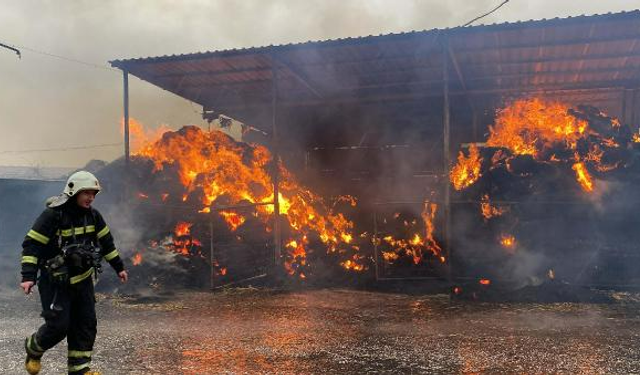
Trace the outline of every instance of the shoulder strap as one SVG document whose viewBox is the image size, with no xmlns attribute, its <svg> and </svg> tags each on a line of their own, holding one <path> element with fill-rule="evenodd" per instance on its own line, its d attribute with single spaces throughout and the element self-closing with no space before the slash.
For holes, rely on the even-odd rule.
<svg viewBox="0 0 640 375">
<path fill-rule="evenodd" d="M 98 239 L 98 230 L 97 225 L 98 227 L 97 211 L 92 207 L 91 206 L 90 210 L 93 221 L 93 224 L 95 228 L 94 234 L 94 238 L 95 242 L 93 243 L 97 246 L 99 244 Z"/>
<path fill-rule="evenodd" d="M 58 209 L 58 219 L 56 232 L 57 234 L 57 243 L 59 248 L 63 247 L 62 246 L 62 230 L 64 223 L 64 218 L 63 209 Z"/>
</svg>

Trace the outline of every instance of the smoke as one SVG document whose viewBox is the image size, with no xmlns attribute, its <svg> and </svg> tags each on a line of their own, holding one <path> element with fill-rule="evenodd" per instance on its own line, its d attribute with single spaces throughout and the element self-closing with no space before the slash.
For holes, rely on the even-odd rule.
<svg viewBox="0 0 640 375">
<path fill-rule="evenodd" d="M 152 226 L 153 217 L 141 218 L 135 207 L 122 201 L 115 201 L 113 196 L 105 196 L 100 206 L 104 208 L 101 212 L 110 228 L 120 255 L 129 274 L 129 283 L 121 284 L 108 264 L 102 264 L 106 274 L 101 277 L 97 289 L 130 294 L 147 295 L 156 294 L 177 287 L 183 287 L 189 285 L 189 268 L 184 261 L 184 256 L 175 253 L 170 246 L 172 240 L 168 232 L 166 240 L 150 244 L 150 235 L 149 231 Z M 139 265 L 134 262 L 135 256 L 139 256 Z"/>
<path fill-rule="evenodd" d="M 20 280 L 20 273 L 21 245 L 26 234 L 45 207 L 44 202 L 47 197 L 58 194 L 63 187 L 63 183 L 58 181 L 50 181 L 4 180 L 0 178 L 0 285 L 12 288 L 16 287 Z"/>
<path fill-rule="evenodd" d="M 529 251 L 523 247 L 519 247 L 512 257 L 510 256 L 502 269 L 502 273 L 507 280 L 511 280 L 508 286 L 516 290 L 527 286 L 538 286 L 546 281 L 549 269 L 548 266 L 549 261 L 543 251 Z"/>
<path fill-rule="evenodd" d="M 3 42 L 25 47 L 21 61 L 10 51 L 0 50 L 0 69 L 3 73 L 3 89 L 0 93 L 0 112 L 4 117 L 0 146 L 3 150 L 47 148 L 119 142 L 118 124 L 122 116 L 122 86 L 120 73 L 51 57 L 30 50 L 34 49 L 105 67 L 108 60 L 307 41 L 457 26 L 493 7 L 496 1 L 439 1 L 433 0 L 396 2 L 391 0 L 309 1 L 278 0 L 265 2 L 257 0 L 240 2 L 191 0 L 177 4 L 167 1 L 120 1 L 101 2 L 85 0 L 61 4 L 54 2 L 11 2 L 4 5 L 0 17 Z M 186 123 L 203 123 L 191 104 L 144 82 L 131 79 L 131 113 L 146 124 L 167 124 L 173 128 Z M 512 2 L 495 14 L 481 21 L 486 23 L 521 20 L 524 13 L 529 18 L 548 18 L 623 10 L 632 7 L 624 0 L 602 2 L 593 0 L 566 4 L 545 0 L 534 2 Z M 22 154 L 2 154 L 1 164 L 67 165 L 77 167 L 92 159 L 113 160 L 122 154 L 122 147 L 110 146 L 96 149 Z M 334 79 L 350 79 L 335 72 Z M 332 78 L 323 87 L 331 90 Z"/>
</svg>

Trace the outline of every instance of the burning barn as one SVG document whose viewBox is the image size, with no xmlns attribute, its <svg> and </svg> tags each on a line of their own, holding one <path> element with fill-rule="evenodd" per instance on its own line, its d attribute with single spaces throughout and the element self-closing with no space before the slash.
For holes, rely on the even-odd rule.
<svg viewBox="0 0 640 375">
<path fill-rule="evenodd" d="M 168 254 L 190 272 L 184 278 L 199 285 L 218 285 L 268 274 L 282 274 L 292 281 L 430 279 L 451 281 L 459 294 L 470 284 L 482 289 L 498 283 L 518 287 L 552 282 L 579 285 L 638 285 L 640 270 L 633 266 L 640 258 L 637 211 L 640 207 L 636 186 L 640 175 L 639 95 L 640 81 L 640 11 L 623 13 L 426 31 L 275 46 L 111 61 L 124 72 L 126 157 L 100 172 L 118 198 L 137 208 L 128 214 L 132 227 L 144 228 L 144 236 L 129 235 L 133 264 L 163 263 Z M 131 153 L 128 142 L 144 133 L 129 116 L 128 75 L 135 76 L 202 106 L 204 118 L 224 128 L 238 127 L 243 143 L 221 132 L 189 126 L 159 135 Z"/>
</svg>

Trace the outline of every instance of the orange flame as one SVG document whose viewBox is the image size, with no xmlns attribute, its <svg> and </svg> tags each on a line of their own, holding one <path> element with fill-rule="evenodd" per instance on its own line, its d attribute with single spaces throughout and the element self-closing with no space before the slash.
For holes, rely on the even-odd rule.
<svg viewBox="0 0 640 375">
<path fill-rule="evenodd" d="M 171 130 L 168 126 L 163 124 L 153 130 L 145 128 L 140 122 L 133 118 L 129 118 L 130 147 L 132 152 L 137 152 L 149 144 L 160 138 L 163 133 Z M 121 121 L 121 133 L 124 134 L 124 117 Z"/>
<path fill-rule="evenodd" d="M 634 133 L 632 139 L 633 142 L 636 143 L 640 143 L 640 133 Z"/>
<path fill-rule="evenodd" d="M 342 267 L 348 270 L 359 271 L 363 271 L 365 266 L 357 262 L 360 260 L 355 254 L 353 259 L 349 259 L 341 263 Z"/>
<path fill-rule="evenodd" d="M 186 190 L 183 196 L 183 201 L 189 200 L 192 192 L 201 191 L 203 208 L 199 212 L 211 212 L 210 208 L 220 197 L 224 196 L 226 205 L 253 203 L 267 203 L 256 208 L 258 217 L 266 224 L 265 231 L 270 232 L 269 220 L 274 211 L 273 198 L 273 185 L 269 171 L 272 160 L 270 152 L 263 146 L 238 143 L 224 133 L 217 131 L 206 132 L 194 126 L 186 126 L 178 131 L 165 133 L 161 140 L 144 147 L 137 155 L 149 158 L 154 162 L 156 172 L 170 165 L 175 166 L 182 184 Z M 314 232 L 330 252 L 351 253 L 356 249 L 351 246 L 353 223 L 324 204 L 323 200 L 311 191 L 300 186 L 288 170 L 279 164 L 280 183 L 279 202 L 280 214 L 286 217 L 288 223 L 294 230 L 291 240 L 296 240 L 299 246 L 286 248 L 291 251 L 288 255 L 290 259 L 300 259 L 300 255 L 306 244 L 302 238 Z M 242 220 L 238 218 L 237 226 L 242 225 Z"/>
<path fill-rule="evenodd" d="M 132 262 L 133 266 L 137 266 L 141 264 L 143 258 L 141 253 L 136 253 L 131 260 L 132 260 Z"/>
<path fill-rule="evenodd" d="M 297 267 L 306 265 L 306 251 L 304 247 L 307 241 L 307 237 L 303 237 L 303 241 L 298 242 L 298 241 L 293 240 L 286 244 L 286 248 L 292 249 L 289 254 L 289 258 L 285 262 L 285 268 L 290 275 L 295 275 Z M 304 276 L 301 272 L 299 277 L 304 278 Z"/>
<path fill-rule="evenodd" d="M 608 165 L 601 163 L 606 149 L 621 148 L 620 142 L 612 137 L 605 137 L 589 127 L 588 122 L 573 115 L 572 109 L 564 103 L 535 98 L 517 100 L 498 112 L 495 125 L 490 127 L 490 136 L 487 142 L 487 146 L 498 147 L 503 147 L 509 150 L 515 155 L 532 155 L 535 159 L 550 162 L 562 162 L 555 153 L 546 152 L 558 146 L 575 153 L 575 158 L 563 161 L 571 164 L 576 174 L 576 179 L 584 191 L 592 192 L 594 187 L 593 180 L 587 169 L 587 163 L 599 172 L 608 172 L 619 167 L 619 162 Z M 600 112 L 598 116 L 609 120 L 613 129 L 618 129 L 622 126 L 618 119 L 607 117 L 606 113 Z M 578 146 L 578 141 L 585 141 L 588 145 L 588 153 L 581 155 Z M 632 141 L 640 140 L 640 134 L 634 134 Z"/>
<path fill-rule="evenodd" d="M 476 145 L 472 144 L 469 148 L 469 155 L 467 158 L 462 151 L 459 154 L 457 164 L 452 169 L 450 173 L 450 180 L 456 190 L 461 190 L 470 186 L 478 180 L 481 176 L 481 167 L 482 159 L 480 156 L 479 150 Z"/>
<path fill-rule="evenodd" d="M 516 244 L 516 240 L 514 236 L 512 235 L 506 234 L 502 234 L 500 239 L 500 243 L 505 249 L 509 249 L 511 250 L 515 248 Z"/>
<path fill-rule="evenodd" d="M 176 226 L 174 230 L 174 233 L 176 237 L 178 237 L 185 236 L 190 234 L 190 229 L 193 225 L 192 223 L 184 222 L 179 222 Z"/>
<path fill-rule="evenodd" d="M 425 202 L 421 216 L 424 222 L 424 236 L 419 233 L 412 233 L 409 238 L 403 238 L 397 239 L 390 235 L 383 237 L 380 241 L 389 245 L 394 249 L 390 250 L 385 250 L 381 251 L 384 261 L 391 262 L 400 258 L 403 254 L 411 257 L 415 265 L 419 264 L 423 261 L 425 251 L 429 252 L 442 263 L 446 263 L 446 258 L 443 256 L 441 247 L 437 242 L 434 236 L 435 228 L 434 222 L 438 206 L 436 203 Z M 403 225 L 410 227 L 417 222 L 413 221 L 412 223 L 406 222 Z M 399 217 L 399 213 L 393 216 L 396 221 Z"/>
<path fill-rule="evenodd" d="M 542 149 L 549 149 L 558 143 L 564 143 L 568 148 L 575 149 L 578 139 L 587 133 L 588 123 L 569 114 L 569 107 L 561 103 L 546 101 L 539 98 L 517 100 L 499 112 L 494 126 L 490 126 L 490 136 L 487 142 L 487 146 L 507 148 L 517 155 L 527 154 L 537 157 Z"/>
<path fill-rule="evenodd" d="M 488 194 L 484 194 L 481 200 L 481 212 L 486 221 L 491 218 L 501 216 L 505 211 L 504 209 L 497 207 L 491 205 Z"/>
<path fill-rule="evenodd" d="M 386 251 L 382 252 L 383 259 L 387 262 L 392 262 L 395 260 L 399 259 L 400 255 L 396 252 L 389 251 Z M 391 237 L 388 238 L 392 239 Z"/>
<path fill-rule="evenodd" d="M 593 191 L 593 182 L 591 177 L 589 173 L 586 168 L 585 164 L 581 162 L 573 164 L 572 168 L 576 173 L 576 177 L 578 181 L 582 187 L 585 191 L 589 192 Z"/>
<path fill-rule="evenodd" d="M 491 284 L 491 280 L 489 279 L 480 279 L 479 282 L 479 284 L 487 286 Z"/>
<path fill-rule="evenodd" d="M 193 248 L 201 246 L 200 241 L 196 239 L 191 236 L 191 227 L 194 225 L 191 223 L 183 222 L 179 222 L 174 229 L 173 238 L 172 248 L 175 252 L 186 256 L 191 255 Z"/>
<path fill-rule="evenodd" d="M 219 213 L 227 224 L 231 231 L 234 231 L 246 221 L 246 218 L 236 212 L 230 211 L 220 211 Z"/>
<path fill-rule="evenodd" d="M 436 241 L 434 237 L 434 233 L 435 229 L 434 221 L 438 206 L 436 203 L 431 203 L 425 202 L 424 208 L 422 213 L 422 217 L 425 223 L 426 233 L 426 245 L 429 251 L 435 256 L 443 263 L 445 262 L 445 258 L 442 255 L 442 249 Z"/>
</svg>

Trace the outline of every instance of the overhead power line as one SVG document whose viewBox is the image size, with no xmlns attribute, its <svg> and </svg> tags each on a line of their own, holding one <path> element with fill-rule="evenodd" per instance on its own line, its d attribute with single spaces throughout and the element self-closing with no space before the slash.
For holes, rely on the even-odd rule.
<svg viewBox="0 0 640 375">
<path fill-rule="evenodd" d="M 0 154 L 21 153 L 47 152 L 53 152 L 66 151 L 88 149 L 102 148 L 109 147 L 122 146 L 122 143 L 110 143 L 108 144 L 102 144 L 82 146 L 72 146 L 61 148 L 38 149 L 20 150 L 6 150 L 0 151 Z"/>
<path fill-rule="evenodd" d="M 105 65 L 102 65 L 77 59 L 56 54 L 40 50 L 25 46 L 13 45 L 7 44 L 7 45 L 0 43 L 0 45 L 15 51 L 17 52 L 19 56 L 21 55 L 18 49 L 19 48 L 23 50 L 49 57 L 58 59 L 86 66 L 97 69 L 106 70 L 108 71 L 121 72 L 118 70 Z"/>
<path fill-rule="evenodd" d="M 0 47 L 4 47 L 5 48 L 14 51 L 18 56 L 18 58 L 21 58 L 21 53 L 18 49 L 8 45 L 1 43 L 0 42 Z"/>
<path fill-rule="evenodd" d="M 469 26 L 470 25 L 476 21 L 481 19 L 495 12 L 510 1 L 511 0 L 506 0 L 502 2 L 502 3 L 492 10 L 484 14 L 473 19 L 462 26 L 463 27 Z"/>
</svg>

